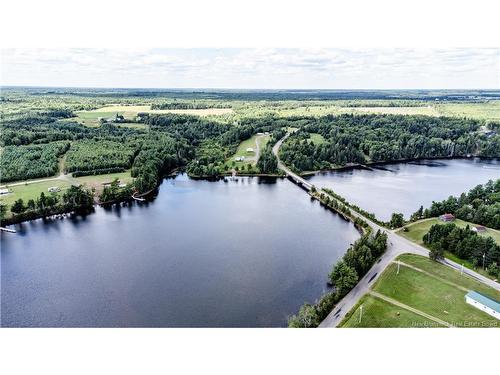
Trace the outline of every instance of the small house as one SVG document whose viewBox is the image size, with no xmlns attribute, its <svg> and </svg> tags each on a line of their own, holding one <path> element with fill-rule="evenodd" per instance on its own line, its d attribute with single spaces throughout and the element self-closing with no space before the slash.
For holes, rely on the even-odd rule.
<svg viewBox="0 0 500 375">
<path fill-rule="evenodd" d="M 5 195 L 9 193 L 9 190 L 5 188 L 1 188 L 3 189 L 0 189 L 0 195 Z"/>
<path fill-rule="evenodd" d="M 250 152 L 248 153 L 253 152 L 254 152 L 254 149 L 252 148 L 248 148 L 247 147 L 246 152 Z"/>
<path fill-rule="evenodd" d="M 55 193 L 60 191 L 60 188 L 56 186 L 52 186 L 54 187 L 49 187 L 48 190 L 49 193 Z"/>
<path fill-rule="evenodd" d="M 237 157 L 233 160 L 238 161 L 244 161 L 245 159 L 245 157 L 244 156 L 241 156 Z"/>
<path fill-rule="evenodd" d="M 439 217 L 440 220 L 444 222 L 451 222 L 455 220 L 455 216 L 453 214 L 447 213 L 440 216 Z"/>
<path fill-rule="evenodd" d="M 500 320 L 500 302 L 497 301 L 476 291 L 470 291 L 465 297 L 466 303 L 467 303 L 479 309 L 496 318 Z"/>
<path fill-rule="evenodd" d="M 478 226 L 474 226 L 472 229 L 472 231 L 479 233 L 483 233 L 486 232 L 486 227 L 479 225 Z"/>
</svg>

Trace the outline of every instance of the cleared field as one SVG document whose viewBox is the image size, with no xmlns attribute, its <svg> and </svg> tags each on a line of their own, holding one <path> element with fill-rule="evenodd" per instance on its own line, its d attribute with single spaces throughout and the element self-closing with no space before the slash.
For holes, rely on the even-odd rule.
<svg viewBox="0 0 500 375">
<path fill-rule="evenodd" d="M 460 103 L 440 104 L 436 105 L 436 109 L 441 115 L 448 116 L 453 116 L 473 118 L 487 120 L 496 121 L 500 121 L 500 101 L 496 100 L 497 101 L 493 101 L 482 103 Z"/>
<path fill-rule="evenodd" d="M 133 180 L 131 176 L 130 170 L 119 173 L 115 173 L 99 175 L 85 176 L 74 178 L 74 180 L 81 184 L 83 184 L 90 188 L 94 188 L 98 194 L 104 189 L 103 183 L 112 182 L 115 178 L 119 178 L 120 183 L 130 184 Z"/>
<path fill-rule="evenodd" d="M 234 161 L 234 167 L 239 166 L 239 170 L 249 164 L 255 166 L 258 160 L 257 149 L 257 143 L 260 150 L 262 150 L 270 140 L 270 135 L 255 135 L 250 138 L 240 143 L 235 153 L 225 162 L 227 167 L 232 169 Z M 234 160 L 239 157 L 243 157 L 246 158 L 242 161 L 236 161 Z M 252 148 L 254 151 L 247 151 L 248 148 Z"/>
<path fill-rule="evenodd" d="M 414 107 L 364 107 L 346 108 L 342 108 L 341 111 L 345 111 L 348 113 L 365 113 L 388 114 L 413 115 L 418 115 L 439 116 L 439 112 L 433 107 L 429 105 L 430 106 Z"/>
<path fill-rule="evenodd" d="M 419 244 L 423 245 L 423 237 L 429 230 L 432 225 L 439 224 L 446 224 L 437 218 L 433 218 L 431 219 L 426 219 L 404 226 L 409 230 L 406 232 L 402 229 L 398 230 L 397 233 L 402 236 L 410 240 Z M 487 237 L 489 236 L 494 238 L 497 243 L 500 244 L 500 231 L 491 228 L 487 228 L 486 232 L 478 233 L 480 236 Z M 452 222 L 459 227 L 464 228 L 468 225 L 472 228 L 475 224 L 458 219 L 457 219 Z"/>
<path fill-rule="evenodd" d="M 49 187 L 59 187 L 62 192 L 71 186 L 71 184 L 68 180 L 62 179 L 54 179 L 54 180 L 30 183 L 23 185 L 18 185 L 9 187 L 7 183 L 7 187 L 11 192 L 10 194 L 0 196 L 0 201 L 9 206 L 17 200 L 21 198 L 24 201 L 25 205 L 30 198 L 36 200 L 40 195 L 43 191 L 46 194 L 51 194 L 47 191 Z"/>
<path fill-rule="evenodd" d="M 356 306 L 351 311 L 351 315 L 342 325 L 343 328 L 358 328 L 381 327 L 387 328 L 410 327 L 443 327 L 443 326 L 431 320 L 408 310 L 401 308 L 383 300 L 377 298 L 370 295 L 365 295 L 360 300 Z M 363 312 L 361 313 L 360 305 L 363 305 Z"/>
<path fill-rule="evenodd" d="M 369 295 L 364 296 L 356 306 L 350 312 L 347 319 L 341 326 L 345 327 L 416 327 L 439 326 L 439 321 L 458 327 L 498 327 L 498 320 L 466 303 L 465 296 L 469 290 L 475 290 L 498 300 L 500 296 L 499 292 L 464 275 L 459 272 L 421 256 L 406 254 L 397 258 L 402 262 L 398 275 L 395 262 L 387 268 L 373 287 L 373 291 L 383 297 L 391 300 L 391 302 Z M 362 324 L 359 324 L 359 307 L 363 304 Z M 396 303 L 406 305 L 397 307 Z M 419 314 L 421 314 L 433 319 L 428 319 Z M 415 310 L 408 310 L 404 307 Z"/>
<path fill-rule="evenodd" d="M 320 134 L 316 133 L 311 133 L 309 138 L 315 145 L 319 145 L 325 143 L 326 141 L 324 137 Z"/>
</svg>

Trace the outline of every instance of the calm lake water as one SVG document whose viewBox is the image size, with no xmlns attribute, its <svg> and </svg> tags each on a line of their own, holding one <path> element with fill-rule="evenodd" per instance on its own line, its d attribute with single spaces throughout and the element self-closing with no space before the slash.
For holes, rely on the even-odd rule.
<svg viewBox="0 0 500 375">
<path fill-rule="evenodd" d="M 437 201 L 445 199 L 451 195 L 459 195 L 479 184 L 485 183 L 490 179 L 500 178 L 500 160 L 464 159 L 454 160 L 424 160 L 416 162 L 380 165 L 369 170 L 359 169 L 325 172 L 309 177 L 309 181 L 319 187 L 328 187 L 352 202 L 369 212 L 375 213 L 378 218 L 384 220 L 389 220 L 393 212 L 403 213 L 407 218 L 421 206 L 429 207 L 433 201 Z"/>
<path fill-rule="evenodd" d="M 244 178 L 229 182 L 193 181 L 182 175 L 163 182 L 157 198 L 152 202 L 107 210 L 100 208 L 87 217 L 43 222 L 39 220 L 16 226 L 18 234 L 1 234 L 1 322 L 3 326 L 105 327 L 274 327 L 286 325 L 287 316 L 296 312 L 304 301 L 312 302 L 326 290 L 327 275 L 331 266 L 359 236 L 353 226 L 309 199 L 304 191 L 287 180 Z"/>
</svg>

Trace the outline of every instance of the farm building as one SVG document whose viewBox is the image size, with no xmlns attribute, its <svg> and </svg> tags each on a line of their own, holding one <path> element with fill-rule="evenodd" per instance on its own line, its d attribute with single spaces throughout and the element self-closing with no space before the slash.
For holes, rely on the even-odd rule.
<svg viewBox="0 0 500 375">
<path fill-rule="evenodd" d="M 447 213 L 440 216 L 439 217 L 440 220 L 446 222 L 450 222 L 455 220 L 455 216 L 452 214 Z"/>
<path fill-rule="evenodd" d="M 52 186 L 54 187 L 49 187 L 48 190 L 48 192 L 52 193 L 59 192 L 60 190 L 60 188 L 56 186 Z"/>
<path fill-rule="evenodd" d="M 474 226 L 472 229 L 472 231 L 479 233 L 487 232 L 486 231 L 486 227 L 479 225 L 478 226 Z"/>
<path fill-rule="evenodd" d="M 5 189 L 0 189 L 0 195 L 4 195 L 9 193 L 9 190 L 4 188 Z"/>
<path fill-rule="evenodd" d="M 241 156 L 237 157 L 233 160 L 238 161 L 244 161 L 245 159 L 245 157 L 244 156 Z"/>
<path fill-rule="evenodd" d="M 497 301 L 489 297 L 475 291 L 470 291 L 465 297 L 467 303 L 479 309 L 496 318 L 500 320 L 500 302 Z"/>
<path fill-rule="evenodd" d="M 248 148 L 247 147 L 246 152 L 254 152 L 254 149 L 252 148 Z"/>
</svg>

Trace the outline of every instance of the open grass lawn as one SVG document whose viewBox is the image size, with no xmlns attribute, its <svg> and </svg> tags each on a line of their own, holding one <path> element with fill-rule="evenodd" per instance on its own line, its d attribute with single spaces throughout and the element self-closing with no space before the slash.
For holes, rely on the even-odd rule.
<svg viewBox="0 0 500 375">
<path fill-rule="evenodd" d="M 43 192 L 48 195 L 49 194 L 48 189 L 50 187 L 59 187 L 61 190 L 60 195 L 65 190 L 71 186 L 70 182 L 66 180 L 53 180 L 49 181 L 46 181 L 8 187 L 12 192 L 7 195 L 2 195 L 0 199 L 3 203 L 10 207 L 15 201 L 21 198 L 26 204 L 30 198 L 36 200 L 40 195 Z"/>
<path fill-rule="evenodd" d="M 418 115 L 439 116 L 439 112 L 432 106 L 428 106 L 408 107 L 355 107 L 343 108 L 340 110 L 344 113 L 364 113 L 387 114 L 410 115 Z"/>
<path fill-rule="evenodd" d="M 426 257 L 412 254 L 405 254 L 396 258 L 403 262 L 409 264 L 425 271 L 437 277 L 441 278 L 470 290 L 475 290 L 484 294 L 490 295 L 494 299 L 500 300 L 500 292 L 493 289 L 479 282 L 472 278 L 463 275 L 458 271 L 433 261 Z"/>
<path fill-rule="evenodd" d="M 467 327 L 474 326 L 479 327 L 483 325 L 488 326 L 498 326 L 498 320 L 466 303 L 465 299 L 466 291 L 423 273 L 402 265 L 397 275 L 397 265 L 392 263 L 384 272 L 374 286 L 374 290 L 386 296 L 454 325 Z M 466 276 L 460 276 L 460 273 L 449 269 L 445 266 L 420 256 L 421 259 L 411 259 L 416 267 L 423 268 L 427 271 L 444 279 L 466 288 L 467 290 L 474 289 L 494 298 L 498 298 L 498 292 L 491 288 L 474 284 L 474 281 Z M 406 263 L 411 263 L 404 260 L 408 258 L 401 258 Z"/>
<path fill-rule="evenodd" d="M 100 193 L 103 189 L 103 183 L 112 182 L 116 178 L 120 179 L 120 183 L 130 184 L 133 180 L 131 176 L 130 170 L 127 171 L 119 173 L 115 173 L 99 175 L 84 176 L 80 177 L 74 178 L 74 180 L 81 184 L 83 184 L 90 188 L 95 188 L 97 193 Z"/>
<path fill-rule="evenodd" d="M 233 160 L 236 167 L 237 165 L 240 170 L 250 164 L 254 167 L 258 161 L 256 153 L 257 149 L 256 142 L 258 142 L 261 153 L 263 149 L 270 140 L 270 135 L 255 135 L 250 138 L 240 143 L 235 153 L 231 157 L 226 160 L 226 165 L 228 169 L 232 168 Z M 235 161 L 235 158 L 244 156 L 246 160 L 240 161 Z M 251 147 L 254 151 L 250 152 L 246 150 Z"/>
<path fill-rule="evenodd" d="M 357 328 L 380 327 L 388 328 L 407 327 L 440 327 L 441 325 L 420 315 L 377 298 L 370 295 L 365 295 L 360 300 L 356 306 L 351 311 L 351 315 L 343 322 L 342 327 L 347 328 Z M 360 306 L 363 305 L 363 311 L 360 323 Z"/>
<path fill-rule="evenodd" d="M 432 225 L 437 224 L 447 224 L 437 218 L 430 219 L 426 219 L 407 225 L 406 227 L 409 231 L 405 232 L 402 228 L 396 233 L 408 239 L 421 245 L 423 244 L 423 237 L 429 230 Z M 485 237 L 489 236 L 493 237 L 498 244 L 500 244 L 500 231 L 489 228 L 487 228 L 486 232 L 480 233 L 478 234 Z M 467 224 L 471 227 L 475 226 L 475 224 L 458 219 L 451 222 L 460 227 L 466 227 Z"/>
</svg>

